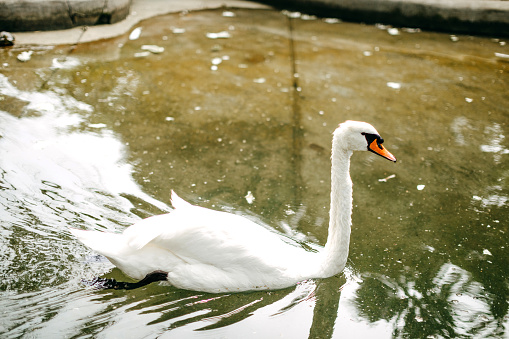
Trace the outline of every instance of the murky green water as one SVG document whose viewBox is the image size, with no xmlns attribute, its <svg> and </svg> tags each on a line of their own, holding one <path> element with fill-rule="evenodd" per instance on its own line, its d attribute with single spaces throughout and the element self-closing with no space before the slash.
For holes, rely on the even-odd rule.
<svg viewBox="0 0 509 339">
<path fill-rule="evenodd" d="M 509 54 L 504 40 L 417 32 L 301 18 L 290 19 L 279 12 L 235 10 L 233 18 L 219 10 L 163 16 L 144 22 L 139 39 L 129 41 L 129 36 L 74 47 L 34 48 L 31 60 L 23 64 L 15 59 L 22 49 L 0 49 L 0 307 L 0 334 L 6 338 L 119 338 L 187 338 L 193 337 L 291 338 L 388 337 L 431 338 L 474 337 L 500 338 L 509 335 L 508 211 L 509 189 L 509 127 L 508 64 L 500 54 Z M 101 275 L 125 280 L 129 278 L 70 237 L 68 227 L 121 231 L 137 219 L 169 210 L 169 190 L 198 205 L 241 213 L 303 241 L 323 245 L 327 234 L 330 175 L 329 153 L 331 134 L 337 124 L 349 118 L 371 122 L 385 138 L 388 149 L 399 159 L 396 165 L 370 154 L 353 155 L 354 211 L 350 258 L 344 274 L 324 280 L 310 280 L 282 291 L 216 295 L 186 291 L 156 284 L 132 291 L 94 291 L 82 285 L 79 280 Z M 139 56 L 143 44 L 165 47 L 164 53 Z M 213 39 L 205 33 L 221 33 L 229 37 Z M 251 191 L 254 201 L 245 198 Z"/>
</svg>

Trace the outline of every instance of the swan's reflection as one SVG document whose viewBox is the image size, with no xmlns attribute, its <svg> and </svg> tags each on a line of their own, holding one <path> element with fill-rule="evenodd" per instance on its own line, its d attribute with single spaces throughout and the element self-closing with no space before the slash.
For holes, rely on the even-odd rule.
<svg viewBox="0 0 509 339">
<path fill-rule="evenodd" d="M 311 280 L 305 281 L 292 288 L 282 290 L 231 294 L 212 294 L 181 290 L 161 283 L 130 291 L 89 291 L 89 304 L 102 305 L 83 327 L 78 330 L 82 333 L 105 336 L 116 335 L 129 329 L 139 337 L 166 335 L 202 331 L 213 331 L 208 334 L 219 333 L 229 333 L 234 336 L 242 333 L 247 337 L 259 337 L 261 333 L 272 336 L 278 333 L 295 333 L 294 338 L 327 338 L 332 336 L 339 300 L 341 283 L 345 282 L 344 277 L 339 276 L 321 280 Z M 120 270 L 115 269 L 106 276 L 118 279 L 127 279 Z M 256 335 L 247 329 L 256 329 Z M 291 324 L 291 328 L 286 327 Z"/>
<path fill-rule="evenodd" d="M 162 333 L 169 331 L 174 331 L 180 328 L 191 328 L 195 331 L 202 331 L 219 329 L 243 322 L 250 317 L 261 315 L 265 318 L 283 317 L 297 307 L 303 307 L 297 311 L 301 316 L 305 314 L 305 323 L 295 324 L 300 333 L 299 337 L 308 337 L 307 332 L 310 338 L 332 338 L 340 297 L 341 287 L 346 281 L 345 275 L 339 275 L 327 279 L 303 281 L 294 287 L 281 290 L 269 291 L 260 291 L 230 294 L 214 294 L 177 289 L 164 283 L 156 284 L 130 291 L 98 291 L 94 301 L 109 305 L 93 317 L 99 319 L 110 318 L 112 309 L 119 309 L 137 316 L 148 315 L 147 329 L 155 327 Z M 130 279 L 115 267 L 106 277 L 122 280 Z M 266 329 L 267 333 L 280 330 L 275 327 L 271 329 Z"/>
</svg>

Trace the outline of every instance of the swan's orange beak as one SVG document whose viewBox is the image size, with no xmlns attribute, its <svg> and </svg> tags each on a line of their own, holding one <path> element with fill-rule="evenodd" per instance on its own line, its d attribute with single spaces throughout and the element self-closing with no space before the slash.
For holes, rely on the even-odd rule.
<svg viewBox="0 0 509 339">
<path fill-rule="evenodd" d="M 383 145 L 379 144 L 376 139 L 371 142 L 372 143 L 368 146 L 369 150 L 391 161 L 396 162 L 397 160 L 392 154 L 383 147 Z"/>
</svg>

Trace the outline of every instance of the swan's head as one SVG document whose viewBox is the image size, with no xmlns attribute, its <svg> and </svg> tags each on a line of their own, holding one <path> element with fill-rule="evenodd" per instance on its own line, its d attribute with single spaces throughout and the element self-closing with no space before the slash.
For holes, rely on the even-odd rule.
<svg viewBox="0 0 509 339">
<path fill-rule="evenodd" d="M 382 145 L 384 141 L 383 139 L 372 125 L 365 122 L 353 121 L 347 121 L 340 124 L 334 133 L 334 139 L 339 138 L 342 146 L 348 150 L 355 151 L 370 151 L 391 161 L 396 162 L 396 158 Z"/>
</svg>

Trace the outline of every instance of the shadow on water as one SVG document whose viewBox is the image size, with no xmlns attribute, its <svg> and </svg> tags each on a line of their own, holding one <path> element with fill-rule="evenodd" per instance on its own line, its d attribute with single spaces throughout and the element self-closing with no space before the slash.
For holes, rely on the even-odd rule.
<svg viewBox="0 0 509 339">
<path fill-rule="evenodd" d="M 0 50 L 6 61 L 0 73 L 0 217 L 0 333 L 4 337 L 244 337 L 328 338 L 345 337 L 409 338 L 502 337 L 507 334 L 509 289 L 508 274 L 508 138 L 507 64 L 493 57 L 493 53 L 505 53 L 508 46 L 492 39 L 460 37 L 458 42 L 445 35 L 405 31 L 388 34 L 387 28 L 324 21 L 298 14 L 286 17 L 275 11 L 240 11 L 227 15 L 214 11 L 161 16 L 139 26 L 143 28 L 140 40 L 129 40 L 128 35 L 111 40 L 77 46 L 70 55 L 65 48 L 40 49 L 26 65 L 15 64 L 16 51 Z M 79 280 L 101 275 L 127 281 L 122 272 L 94 255 L 69 235 L 68 227 L 120 232 L 138 219 L 172 210 L 168 205 L 171 188 L 194 204 L 244 215 L 293 239 L 299 245 L 313 248 L 326 241 L 330 182 L 330 134 L 338 122 L 348 119 L 372 121 L 386 140 L 387 147 L 399 158 L 396 166 L 367 154 L 355 154 L 351 169 L 354 185 L 354 212 L 349 264 L 342 275 L 322 280 L 308 280 L 286 290 L 232 294 L 209 294 L 180 290 L 158 283 L 133 291 L 95 291 L 82 286 Z M 165 47 L 163 54 L 135 56 L 146 43 Z M 226 31 L 230 38 L 213 40 L 204 33 Z"/>
</svg>

